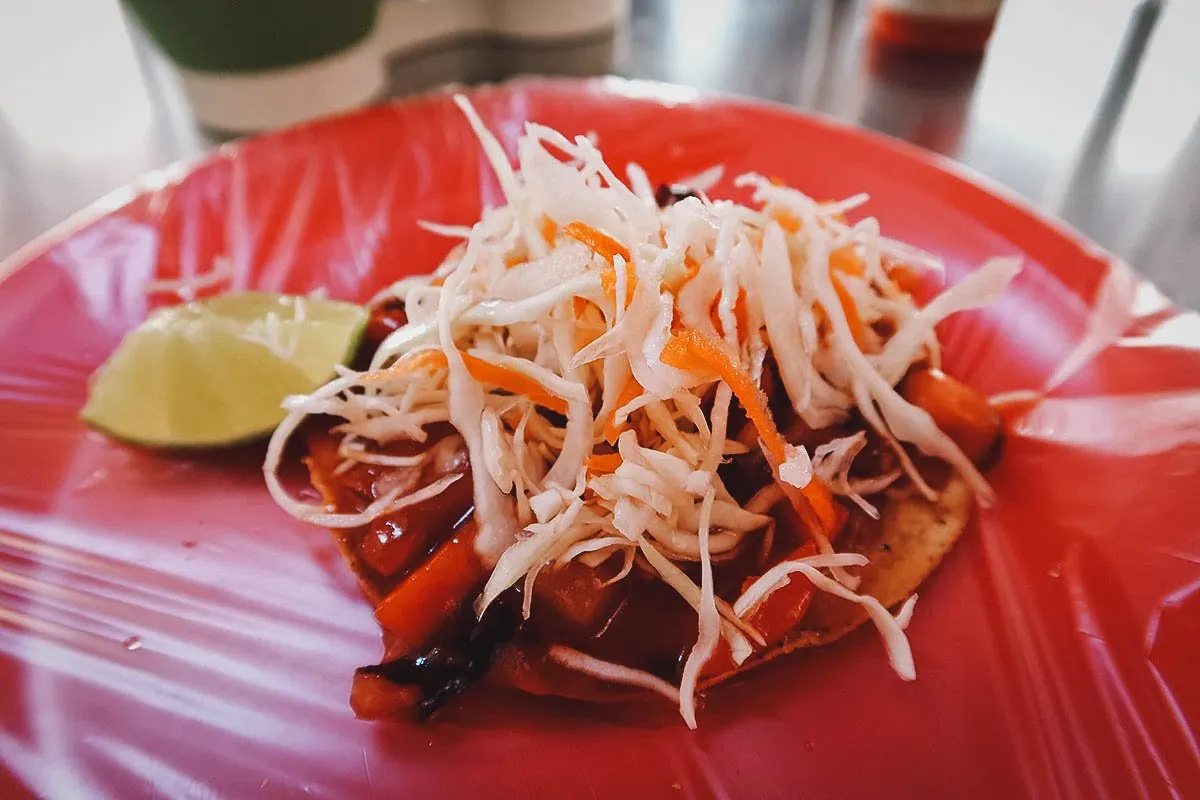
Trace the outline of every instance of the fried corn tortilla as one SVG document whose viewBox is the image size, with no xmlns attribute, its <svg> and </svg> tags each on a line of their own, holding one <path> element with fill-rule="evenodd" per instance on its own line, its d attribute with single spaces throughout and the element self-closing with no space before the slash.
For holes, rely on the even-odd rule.
<svg viewBox="0 0 1200 800">
<path fill-rule="evenodd" d="M 967 484 L 960 477 L 952 476 L 941 490 L 936 503 L 928 500 L 910 485 L 887 499 L 881 508 L 882 525 L 860 528 L 861 536 L 839 540 L 839 551 L 860 553 L 871 559 L 867 566 L 849 569 L 862 580 L 858 592 L 875 597 L 887 608 L 893 609 L 913 594 L 934 571 L 965 530 L 969 522 L 974 502 Z M 802 622 L 783 644 L 752 657 L 739 668 L 709 680 L 705 687 L 710 687 L 782 655 L 799 649 L 832 644 L 869 620 L 862 607 L 824 592 L 817 592 Z"/>
</svg>

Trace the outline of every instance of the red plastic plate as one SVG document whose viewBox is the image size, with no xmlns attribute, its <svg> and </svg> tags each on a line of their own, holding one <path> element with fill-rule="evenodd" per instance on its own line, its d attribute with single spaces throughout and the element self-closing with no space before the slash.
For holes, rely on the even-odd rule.
<svg viewBox="0 0 1200 800">
<path fill-rule="evenodd" d="M 258 449 L 188 459 L 134 451 L 88 432 L 76 419 L 90 374 L 147 312 L 146 281 L 205 272 L 218 255 L 232 259 L 233 285 L 365 299 L 400 275 L 432 268 L 449 244 L 417 228 L 419 218 L 466 224 L 501 197 L 468 127 L 446 95 L 409 100 L 223 148 L 205 160 L 158 174 L 11 260 L 0 296 L 0 796 L 87 797 L 686 797 L 1177 796 L 1200 793 L 1200 757 L 1193 730 L 1200 721 L 1200 539 L 1196 508 L 1200 455 L 1200 324 L 1101 251 L 912 148 L 773 107 L 702 96 L 671 87 L 604 80 L 586 82 L 517 82 L 472 93 L 483 117 L 510 146 L 527 119 L 577 134 L 592 131 L 615 166 L 635 159 L 658 181 L 675 179 L 720 162 L 730 177 L 748 169 L 772 174 L 823 199 L 867 190 L 886 232 L 944 256 L 952 281 L 990 255 L 1019 254 L 1027 265 L 1009 295 L 986 312 L 965 315 L 942 326 L 947 369 L 984 392 L 1044 390 L 1045 400 L 1012 416 L 1012 439 L 993 480 L 1001 502 L 983 514 L 923 591 L 910 632 L 920 680 L 907 685 L 891 674 L 878 638 L 866 629 L 837 646 L 780 660 L 711 695 L 693 734 L 670 712 L 622 717 L 576 705 L 481 693 L 435 725 L 358 723 L 346 705 L 351 672 L 379 656 L 377 626 L 326 532 L 296 522 L 274 506 L 261 485 Z"/>
</svg>

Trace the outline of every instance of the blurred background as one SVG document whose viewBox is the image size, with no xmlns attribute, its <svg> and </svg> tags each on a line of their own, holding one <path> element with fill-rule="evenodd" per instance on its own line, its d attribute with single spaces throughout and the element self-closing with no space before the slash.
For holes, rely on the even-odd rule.
<svg viewBox="0 0 1200 800">
<path fill-rule="evenodd" d="M 0 0 L 0 259 L 64 218 L 151 170 L 194 156 L 233 138 L 339 110 L 454 83 L 497 81 L 518 74 L 605 75 L 664 81 L 780 102 L 887 133 L 956 160 L 1050 215 L 1057 216 L 1133 264 L 1182 304 L 1200 306 L 1200 46 L 1200 2 L 1186 0 L 516 0 Z"/>
</svg>

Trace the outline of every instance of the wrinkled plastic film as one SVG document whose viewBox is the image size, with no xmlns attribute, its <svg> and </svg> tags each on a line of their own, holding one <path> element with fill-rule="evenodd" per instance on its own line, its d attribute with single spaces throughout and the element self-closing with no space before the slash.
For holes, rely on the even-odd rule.
<svg viewBox="0 0 1200 800">
<path fill-rule="evenodd" d="M 786 657 L 710 694 L 692 734 L 668 707 L 620 711 L 479 690 L 434 724 L 357 722 L 346 703 L 353 669 L 380 657 L 378 626 L 327 532 L 298 523 L 273 505 L 261 482 L 262 447 L 190 457 L 139 452 L 87 431 L 77 420 L 90 374 L 150 309 L 178 298 L 146 292 L 147 282 L 204 275 L 225 258 L 231 275 L 216 288 L 258 288 L 363 301 L 400 276 L 431 269 L 453 244 L 417 227 L 418 218 L 468 225 L 501 197 L 467 125 L 446 95 L 411 100 L 225 147 L 202 161 L 154 175 L 86 221 L 71 223 L 7 265 L 0 299 L 0 796 L 89 797 L 620 797 L 960 796 L 1161 797 L 1200 793 L 1200 677 L 1194 667 L 1200 635 L 1200 529 L 1194 510 L 1200 461 L 1200 318 L 1174 308 L 1127 267 L 904 147 L 769 107 L 707 99 L 666 87 L 609 80 L 583 83 L 526 81 L 478 91 L 472 100 L 509 151 L 527 118 L 575 135 L 593 131 L 619 175 L 631 159 L 663 183 L 724 163 L 714 197 L 733 195 L 732 178 L 745 170 L 774 175 L 822 199 L 867 191 L 885 233 L 943 256 L 950 282 L 992 255 L 1020 255 L 1026 269 L 998 304 L 941 325 L 945 369 L 987 395 L 1032 389 L 1038 396 L 1006 408 L 1011 434 L 1000 466 L 989 475 L 1001 502 L 982 514 L 926 586 L 909 632 L 920 677 L 913 685 L 895 679 L 869 630 L 831 647 Z"/>
</svg>

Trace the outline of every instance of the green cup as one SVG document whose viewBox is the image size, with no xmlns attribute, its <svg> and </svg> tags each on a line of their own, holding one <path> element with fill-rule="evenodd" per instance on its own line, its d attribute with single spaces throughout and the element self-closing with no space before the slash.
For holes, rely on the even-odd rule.
<svg viewBox="0 0 1200 800">
<path fill-rule="evenodd" d="M 199 123 L 213 129 L 234 133 L 266 130 L 353 108 L 378 98 L 384 90 L 384 60 L 373 37 L 379 0 L 123 0 L 124 4 L 175 67 Z"/>
</svg>

